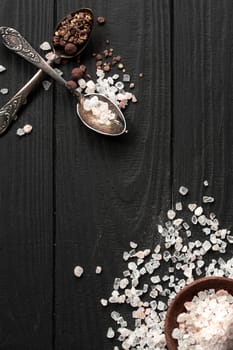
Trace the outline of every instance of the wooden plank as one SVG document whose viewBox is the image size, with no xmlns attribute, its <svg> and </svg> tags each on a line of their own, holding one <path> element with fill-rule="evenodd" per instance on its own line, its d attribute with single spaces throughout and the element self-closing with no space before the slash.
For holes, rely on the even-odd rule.
<svg viewBox="0 0 233 350">
<path fill-rule="evenodd" d="M 174 82 L 173 89 L 174 93 L 173 146 L 174 199 L 178 199 L 177 192 L 180 185 L 184 185 L 190 188 L 190 193 L 187 200 L 200 202 L 203 194 L 212 194 L 215 198 L 215 203 L 208 208 L 215 212 L 223 225 L 231 229 L 233 216 L 232 211 L 232 201 L 233 187 L 232 180 L 233 164 L 232 155 L 233 151 L 232 140 L 233 133 L 232 106 L 232 38 L 233 26 L 232 22 L 233 6 L 232 1 L 184 1 L 174 1 Z M 209 187 L 204 191 L 203 182 L 206 178 L 209 182 Z"/>
<path fill-rule="evenodd" d="M 45 93 L 41 87 L 30 98 L 28 104 L 20 114 L 20 118 L 12 127 L 9 132 L 0 138 L 0 161 L 1 165 L 0 178 L 0 305 L 1 312 L 0 323 L 0 349 L 51 349 L 53 336 L 52 329 L 53 279 L 52 275 L 53 267 L 53 145 L 53 116 L 52 91 Z M 53 26 L 53 1 L 1 0 L 0 24 L 17 28 L 38 49 L 41 42 L 50 38 Z M 36 71 L 30 64 L 9 51 L 0 44 L 0 63 L 7 67 L 7 71 L 0 74 L 0 86 L 9 88 L 9 95 L 0 95 L 0 104 L 2 105 L 19 90 Z M 20 138 L 16 135 L 17 128 L 24 126 L 27 122 L 33 125 L 33 131 L 31 135 Z"/>
<path fill-rule="evenodd" d="M 102 308 L 99 301 L 101 297 L 107 297 L 110 293 L 114 277 L 120 275 L 125 267 L 122 261 L 122 252 L 129 247 L 129 241 L 136 241 L 143 247 L 150 247 L 160 239 L 155 233 L 155 228 L 169 205 L 171 196 L 170 186 L 170 32 L 169 1 L 158 1 L 120 0 L 116 3 L 112 1 L 79 1 L 77 5 L 69 1 L 57 1 L 57 19 L 61 18 L 66 13 L 73 11 L 75 6 L 92 8 L 96 16 L 106 16 L 106 24 L 102 27 L 96 25 L 90 45 L 82 57 L 82 62 L 88 66 L 88 70 L 95 76 L 95 63 L 91 55 L 93 51 L 100 52 L 106 47 L 105 41 L 109 40 L 114 52 L 121 55 L 127 69 L 136 85 L 135 92 L 139 103 L 129 106 L 125 113 L 128 125 L 129 133 L 120 138 L 108 138 L 93 133 L 81 124 L 75 113 L 75 104 L 71 96 L 60 87 L 56 87 L 56 222 L 56 341 L 55 349 L 77 349 L 88 350 L 113 348 L 113 343 L 106 339 L 106 331 L 111 322 L 109 312 Z M 85 272 L 82 279 L 76 279 L 73 274 L 74 265 L 83 265 Z M 63 68 L 65 77 L 70 78 L 71 63 Z M 96 264 L 103 266 L 103 272 L 99 277 L 95 273 Z M 138 76 L 141 71 L 144 75 L 143 79 Z"/>
</svg>

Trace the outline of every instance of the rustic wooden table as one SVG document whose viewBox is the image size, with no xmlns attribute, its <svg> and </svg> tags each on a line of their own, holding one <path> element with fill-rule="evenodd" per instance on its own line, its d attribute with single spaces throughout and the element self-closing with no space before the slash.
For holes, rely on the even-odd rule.
<svg viewBox="0 0 233 350">
<path fill-rule="evenodd" d="M 30 97 L 18 120 L 0 140 L 0 350 L 51 350 L 111 350 L 114 343 L 106 338 L 106 330 L 111 323 L 109 314 L 99 303 L 100 298 L 110 294 L 114 277 L 120 275 L 123 269 L 122 252 L 128 248 L 130 241 L 135 241 L 144 247 L 150 247 L 159 239 L 155 226 L 164 219 L 167 210 L 177 198 L 177 190 L 181 184 L 190 188 L 190 200 L 201 200 L 204 178 L 208 179 L 211 192 L 216 198 L 213 208 L 225 226 L 231 228 L 233 220 L 233 112 L 233 2 L 229 0 L 146 0 L 98 0 L 77 1 L 71 0 L 1 0 L 0 24 L 13 27 L 20 31 L 36 49 L 44 41 L 50 40 L 54 27 L 58 20 L 68 13 L 82 7 L 92 8 L 96 16 L 106 16 L 106 24 L 102 27 L 96 25 L 89 47 L 82 56 L 82 62 L 94 69 L 92 52 L 104 50 L 107 39 L 116 52 L 121 55 L 135 85 L 138 104 L 131 104 L 125 112 L 129 133 L 119 138 L 109 138 L 96 134 L 84 127 L 76 116 L 74 101 L 69 93 L 54 82 L 47 93 L 40 85 Z M 1 106 L 36 72 L 35 68 L 0 44 L 0 64 L 7 66 L 7 71 L 0 74 L 0 87 L 8 87 L 9 95 L 0 95 Z M 27 123 L 33 124 L 33 133 L 26 137 L 16 137 L 16 129 Z M 82 265 L 86 271 L 81 279 L 74 278 L 73 271 L 75 265 Z M 69 78 L 72 62 L 62 68 L 65 78 Z M 96 265 L 103 266 L 103 273 L 99 276 L 94 273 Z M 144 73 L 143 79 L 138 76 L 140 72 Z"/>
</svg>

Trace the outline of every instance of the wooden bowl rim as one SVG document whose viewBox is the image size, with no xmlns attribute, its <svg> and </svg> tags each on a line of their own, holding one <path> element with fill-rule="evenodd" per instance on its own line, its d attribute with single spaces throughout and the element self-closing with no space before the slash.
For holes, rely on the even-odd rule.
<svg viewBox="0 0 233 350">
<path fill-rule="evenodd" d="M 203 277 L 196 280 L 183 288 L 175 297 L 172 301 L 168 308 L 166 315 L 165 322 L 165 334 L 168 350 L 177 350 L 177 340 L 173 339 L 171 335 L 173 330 L 177 325 L 176 320 L 177 316 L 182 312 L 183 306 L 185 301 L 191 301 L 194 296 L 200 291 L 207 289 L 213 289 L 217 290 L 224 289 L 228 291 L 229 293 L 233 294 L 233 279 L 228 277 L 210 276 L 206 277 Z M 210 285 L 205 285 L 210 282 Z"/>
</svg>

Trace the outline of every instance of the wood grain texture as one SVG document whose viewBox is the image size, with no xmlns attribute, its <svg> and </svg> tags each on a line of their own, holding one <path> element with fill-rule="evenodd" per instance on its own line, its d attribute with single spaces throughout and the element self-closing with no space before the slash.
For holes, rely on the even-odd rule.
<svg viewBox="0 0 233 350">
<path fill-rule="evenodd" d="M 233 216 L 232 211 L 232 202 L 233 186 L 232 182 L 233 164 L 233 148 L 232 144 L 233 128 L 232 114 L 233 110 L 232 99 L 233 92 L 232 87 L 233 83 L 232 64 L 232 42 L 233 26 L 232 22 L 233 6 L 232 1 L 176 1 L 174 5 L 174 45 L 174 84 L 173 88 L 174 94 L 174 116 L 173 120 L 174 132 L 173 142 L 174 162 L 174 186 L 175 196 L 180 185 L 183 184 L 190 188 L 189 201 L 200 201 L 203 194 L 213 194 L 217 201 L 209 208 L 215 211 L 223 224 L 231 229 Z M 210 188 L 204 191 L 203 184 L 204 179 L 209 180 Z"/>
<path fill-rule="evenodd" d="M 37 93 L 29 98 L 29 102 L 20 114 L 20 118 L 12 127 L 7 134 L 0 138 L 0 161 L 1 165 L 0 178 L 0 305 L 1 312 L 0 321 L 0 348 L 8 350 L 20 349 L 52 349 L 52 291 L 53 281 L 52 277 L 53 259 L 53 208 L 52 204 L 53 194 L 53 147 L 53 115 L 52 92 L 46 94 L 42 88 L 38 88 Z M 37 49 L 41 42 L 50 36 L 52 31 L 53 1 L 16 1 L 9 1 L 1 0 L 0 24 L 17 28 Z M 9 88 L 9 95 L 0 95 L 0 102 L 2 106 L 34 73 L 36 69 L 11 52 L 0 44 L 0 63 L 7 67 L 7 71 L 0 74 L 0 86 Z M 32 135 L 20 138 L 16 134 L 16 129 L 26 124 L 30 123 L 34 126 Z"/>
<path fill-rule="evenodd" d="M 100 297 L 108 297 L 115 277 L 123 272 L 122 252 L 129 247 L 130 240 L 139 242 L 143 248 L 152 246 L 159 238 L 155 233 L 155 227 L 167 207 L 171 197 L 170 186 L 170 34 L 168 1 L 127 1 L 121 0 L 116 3 L 112 1 L 79 1 L 78 6 L 92 8 L 96 16 L 102 15 L 106 17 L 106 24 L 101 27 L 96 25 L 89 48 L 82 56 L 82 63 L 86 64 L 91 73 L 95 78 L 95 62 L 91 56 L 92 52 L 99 52 L 106 48 L 106 39 L 110 40 L 110 47 L 114 47 L 114 53 L 121 55 L 127 69 L 136 85 L 135 93 L 138 97 L 138 104 L 130 105 L 125 112 L 129 133 L 119 138 L 108 138 L 95 134 L 83 126 L 75 114 L 75 108 L 73 98 L 57 86 L 56 91 L 56 209 L 56 340 L 56 349 L 78 349 L 82 350 L 113 349 L 113 343 L 105 338 L 110 321 L 110 310 L 104 310 L 100 303 Z M 74 1 L 57 1 L 57 18 L 74 9 Z M 76 279 L 73 275 L 74 265 L 83 265 L 85 272 L 82 279 Z M 99 276 L 95 274 L 96 265 L 103 266 L 103 273 Z M 65 67 L 65 76 L 69 77 L 70 68 Z M 144 72 L 144 78 L 139 78 L 139 72 Z"/>
</svg>

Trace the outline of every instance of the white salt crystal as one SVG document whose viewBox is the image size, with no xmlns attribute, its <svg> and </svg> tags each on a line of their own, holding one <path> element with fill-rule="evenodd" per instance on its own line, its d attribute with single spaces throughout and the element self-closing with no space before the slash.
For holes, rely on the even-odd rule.
<svg viewBox="0 0 233 350">
<path fill-rule="evenodd" d="M 130 75 L 128 74 L 123 74 L 123 82 L 130 82 Z"/>
<path fill-rule="evenodd" d="M 78 85 L 79 85 L 81 89 L 85 89 L 86 87 L 86 81 L 83 79 L 79 79 L 78 81 Z"/>
<path fill-rule="evenodd" d="M 131 241 L 130 243 L 130 247 L 134 249 L 137 248 L 138 244 L 134 242 Z"/>
<path fill-rule="evenodd" d="M 22 136 L 25 135 L 25 132 L 23 128 L 18 128 L 16 132 L 16 133 L 18 136 Z"/>
<path fill-rule="evenodd" d="M 203 196 L 202 201 L 203 199 L 203 203 L 210 203 L 214 202 L 214 198 L 210 196 Z"/>
<path fill-rule="evenodd" d="M 93 80 L 89 80 L 88 82 L 87 80 L 86 86 L 91 89 L 95 89 L 95 84 Z"/>
<path fill-rule="evenodd" d="M 44 42 L 40 45 L 40 47 L 43 51 L 47 51 L 51 50 L 51 46 L 49 42 L 46 41 Z"/>
<path fill-rule="evenodd" d="M 160 301 L 159 301 L 157 306 L 158 310 L 161 310 L 162 311 L 166 309 L 166 304 L 164 302 Z"/>
<path fill-rule="evenodd" d="M 108 305 L 108 301 L 106 299 L 102 298 L 100 301 L 100 302 L 102 305 L 103 306 L 107 306 Z"/>
<path fill-rule="evenodd" d="M 227 236 L 227 240 L 231 245 L 233 242 L 233 236 L 229 235 Z"/>
<path fill-rule="evenodd" d="M 155 284 L 160 282 L 161 281 L 160 276 L 152 276 L 151 278 L 151 282 Z"/>
<path fill-rule="evenodd" d="M 128 284 L 129 284 L 129 280 L 126 278 L 120 280 L 120 284 L 119 285 L 121 289 L 125 289 Z"/>
<path fill-rule="evenodd" d="M 96 274 L 100 274 L 102 271 L 102 267 L 100 266 L 96 266 Z"/>
<path fill-rule="evenodd" d="M 178 211 L 181 211 L 182 209 L 182 203 L 181 202 L 177 202 L 175 205 L 175 209 Z"/>
<path fill-rule="evenodd" d="M 204 180 L 203 184 L 205 184 L 203 185 L 207 187 L 208 185 L 208 180 Z"/>
<path fill-rule="evenodd" d="M 194 214 L 197 216 L 200 216 L 203 212 L 203 208 L 199 206 L 200 207 L 198 207 L 194 210 Z"/>
<path fill-rule="evenodd" d="M 178 227 L 182 224 L 183 220 L 184 219 L 178 218 L 173 221 L 174 226 Z"/>
<path fill-rule="evenodd" d="M 52 84 L 50 81 L 46 80 L 44 80 L 43 82 L 42 80 L 42 85 L 44 89 L 44 90 L 48 91 L 50 87 Z"/>
<path fill-rule="evenodd" d="M 176 212 L 174 210 L 170 209 L 169 211 L 168 209 L 167 215 L 168 219 L 173 220 L 175 218 L 176 214 Z"/>
<path fill-rule="evenodd" d="M 179 193 L 182 195 L 186 195 L 188 192 L 188 188 L 184 187 L 186 186 L 181 186 L 179 189 Z"/>
<path fill-rule="evenodd" d="M 206 240 L 206 242 L 205 240 L 202 246 L 205 252 L 206 252 L 210 249 L 211 249 L 212 246 L 210 242 Z"/>
<path fill-rule="evenodd" d="M 193 224 L 197 224 L 198 220 L 196 216 L 194 214 L 191 219 L 191 220 Z"/>
<path fill-rule="evenodd" d="M 191 203 L 189 204 L 188 205 L 189 210 L 193 212 L 197 206 L 197 204 L 193 203 L 192 205 Z"/>
<path fill-rule="evenodd" d="M 77 265 L 74 269 L 74 275 L 79 278 L 80 277 L 81 277 L 84 272 L 84 271 L 83 267 L 82 267 L 78 265 L 78 267 Z"/>
<path fill-rule="evenodd" d="M 4 95 L 8 94 L 9 90 L 6 88 L 1 88 L 0 91 L 0 93 Z"/>
<path fill-rule="evenodd" d="M 136 263 L 132 262 L 131 262 L 127 264 L 129 265 L 128 266 L 129 270 L 136 270 L 137 268 L 137 267 Z"/>
<path fill-rule="evenodd" d="M 114 338 L 115 334 L 115 333 L 112 327 L 109 327 L 107 331 L 107 336 L 106 334 L 107 338 L 112 339 L 110 338 Z"/>
<path fill-rule="evenodd" d="M 6 70 L 6 68 L 2 65 L 0 65 L 0 73 Z"/>
</svg>

